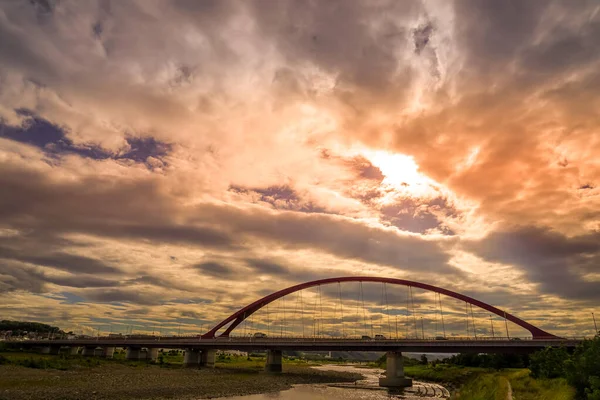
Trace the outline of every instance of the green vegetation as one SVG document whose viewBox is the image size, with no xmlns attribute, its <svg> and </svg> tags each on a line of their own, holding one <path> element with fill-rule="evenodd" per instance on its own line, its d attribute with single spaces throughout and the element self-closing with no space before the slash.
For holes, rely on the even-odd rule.
<svg viewBox="0 0 600 400">
<path fill-rule="evenodd" d="M 481 368 L 467 367 L 460 367 L 443 364 L 438 364 L 436 365 L 414 365 L 405 367 L 405 374 L 414 379 L 441 383 L 456 387 L 468 381 L 481 374 L 486 373 L 486 370 Z"/>
<path fill-rule="evenodd" d="M 493 373 L 484 374 L 478 374 L 459 389 L 456 394 L 456 399 L 465 400 L 506 400 L 509 388 L 507 379 L 499 374 Z"/>
<path fill-rule="evenodd" d="M 511 354 L 486 354 L 466 353 L 463 353 L 452 356 L 444 361 L 450 364 L 471 367 L 489 368 L 499 370 L 509 368 L 526 368 L 529 364 L 529 358 L 527 355 Z"/>
<path fill-rule="evenodd" d="M 532 377 L 529 370 L 525 369 L 511 372 L 506 375 L 509 380 L 512 387 L 513 397 L 520 400 L 571 400 L 575 398 L 575 389 L 569 385 L 564 378 L 550 379 L 536 379 Z"/>
<path fill-rule="evenodd" d="M 568 384 L 575 388 L 577 398 L 587 400 L 600 400 L 600 335 L 597 335 L 593 340 L 586 340 L 579 345 L 571 355 L 563 348 L 548 348 L 536 353 L 531 356 L 530 368 L 532 373 L 532 377 L 545 379 L 554 378 L 564 378 Z"/>
<path fill-rule="evenodd" d="M 46 324 L 35 322 L 16 321 L 6 320 L 2 320 L 0 323 L 0 331 L 13 331 L 13 335 L 20 335 L 24 332 L 51 333 L 57 333 L 62 332 L 60 328 L 51 326 Z"/>
<path fill-rule="evenodd" d="M 513 398 L 520 400 L 575 400 L 575 391 L 563 378 L 553 379 L 536 379 L 531 377 L 529 369 L 507 369 L 499 371 L 490 368 L 472 367 L 465 367 L 440 363 L 436 365 L 413 365 L 405 368 L 406 375 L 418 380 L 437 382 L 455 391 L 455 400 L 491 400 L 500 399 L 505 400 L 508 392 L 509 382 L 512 388 Z"/>
</svg>

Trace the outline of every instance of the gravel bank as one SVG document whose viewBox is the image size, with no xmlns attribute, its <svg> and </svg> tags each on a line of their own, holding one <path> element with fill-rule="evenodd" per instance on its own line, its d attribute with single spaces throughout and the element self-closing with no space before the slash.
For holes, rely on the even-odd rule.
<svg viewBox="0 0 600 400">
<path fill-rule="evenodd" d="M 0 400 L 53 400 L 60 399 L 69 400 L 82 399 L 89 400 L 112 399 L 193 399 L 221 397 L 282 391 L 289 388 L 294 384 L 352 382 L 361 377 L 357 374 L 315 370 L 304 366 L 284 365 L 284 373 L 280 375 L 273 375 L 251 370 L 221 368 L 205 369 L 161 368 L 153 365 L 131 366 L 114 364 L 68 371 L 34 369 L 15 366 L 0 366 Z"/>
</svg>

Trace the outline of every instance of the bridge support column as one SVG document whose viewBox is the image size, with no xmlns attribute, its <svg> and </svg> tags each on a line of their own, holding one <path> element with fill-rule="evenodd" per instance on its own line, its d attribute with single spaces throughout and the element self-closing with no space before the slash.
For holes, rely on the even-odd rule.
<svg viewBox="0 0 600 400">
<path fill-rule="evenodd" d="M 77 355 L 79 351 L 79 347 L 75 346 L 71 346 L 69 349 L 69 355 Z"/>
<path fill-rule="evenodd" d="M 87 347 L 83 347 L 82 354 L 85 357 L 90 357 L 95 356 L 95 351 L 96 347 L 95 346 L 93 347 L 85 346 Z"/>
<path fill-rule="evenodd" d="M 189 348 L 185 350 L 183 363 L 184 367 L 189 368 L 195 368 L 199 367 L 200 363 L 200 351 L 197 349 Z"/>
<path fill-rule="evenodd" d="M 391 352 L 387 352 L 386 359 L 387 357 L 386 366 L 386 376 L 379 379 L 379 385 L 385 387 L 408 387 L 412 386 L 412 379 L 404 377 L 403 361 L 402 354 L 403 353 L 390 351 Z"/>
<path fill-rule="evenodd" d="M 204 367 L 213 368 L 215 367 L 216 354 L 216 350 L 202 350 L 200 357 L 200 366 Z"/>
<path fill-rule="evenodd" d="M 158 358 L 159 349 L 157 348 L 148 348 L 147 351 L 146 355 L 148 360 L 152 361 L 156 361 Z"/>
<path fill-rule="evenodd" d="M 141 348 L 137 347 L 128 347 L 126 353 L 126 359 L 132 361 L 136 361 L 140 360 Z"/>
<path fill-rule="evenodd" d="M 50 345 L 42 347 L 41 352 L 42 354 L 57 355 L 59 354 L 60 350 L 60 346 L 53 345 Z"/>
<path fill-rule="evenodd" d="M 265 368 L 266 372 L 277 373 L 282 373 L 282 350 L 267 350 L 267 358 Z"/>
<path fill-rule="evenodd" d="M 113 358 L 115 350 L 115 347 L 104 347 L 102 350 L 102 357 L 107 358 Z"/>
</svg>

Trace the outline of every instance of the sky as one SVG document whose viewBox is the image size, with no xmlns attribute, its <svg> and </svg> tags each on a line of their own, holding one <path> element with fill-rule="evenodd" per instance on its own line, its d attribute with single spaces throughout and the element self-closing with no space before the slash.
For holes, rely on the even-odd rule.
<svg viewBox="0 0 600 400">
<path fill-rule="evenodd" d="M 48 322 L 76 332 L 127 332 L 199 333 L 261 296 L 297 283 L 328 277 L 365 275 L 407 279 L 439 286 L 486 301 L 557 335 L 593 335 L 592 311 L 600 314 L 600 2 L 596 1 L 435 1 L 155 0 L 100 1 L 2 0 L 0 4 L 0 318 Z M 436 302 L 431 294 L 415 292 L 416 309 L 406 310 L 406 287 L 388 287 L 391 304 L 383 304 L 380 286 L 364 289 L 362 300 L 376 320 L 423 317 L 432 333 Z M 328 319 L 340 318 L 346 306 L 345 331 L 355 329 L 348 310 L 360 317 L 360 288 L 349 284 L 304 294 L 316 311 L 317 295 L 330 302 Z M 444 298 L 447 325 L 464 334 L 465 306 Z M 297 295 L 278 307 L 291 322 Z M 473 320 L 484 335 L 489 314 L 480 311 Z M 258 322 L 244 329 L 267 329 Z M 333 324 L 322 333 L 334 333 Z"/>
</svg>

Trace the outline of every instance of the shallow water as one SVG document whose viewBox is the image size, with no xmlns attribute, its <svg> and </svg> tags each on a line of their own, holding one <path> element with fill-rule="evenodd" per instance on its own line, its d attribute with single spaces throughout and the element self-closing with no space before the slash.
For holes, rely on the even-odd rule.
<svg viewBox="0 0 600 400">
<path fill-rule="evenodd" d="M 296 385 L 292 389 L 279 392 L 253 395 L 222 398 L 222 400 L 266 400 L 270 399 L 289 400 L 356 400 L 403 399 L 446 399 L 450 397 L 448 392 L 442 385 L 413 381 L 413 387 L 405 389 L 401 392 L 391 392 L 384 388 L 379 387 L 378 382 L 379 377 L 383 371 L 378 369 L 364 368 L 357 368 L 353 366 L 335 365 L 325 365 L 313 368 L 324 370 L 354 372 L 362 374 L 365 378 L 353 384 L 324 384 Z"/>
</svg>

